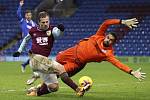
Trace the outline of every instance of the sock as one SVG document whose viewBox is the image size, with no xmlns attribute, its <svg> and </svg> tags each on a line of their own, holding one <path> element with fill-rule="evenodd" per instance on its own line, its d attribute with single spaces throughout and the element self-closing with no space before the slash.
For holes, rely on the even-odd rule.
<svg viewBox="0 0 150 100">
<path fill-rule="evenodd" d="M 29 59 L 21 65 L 25 66 L 23 67 L 26 67 L 29 63 L 30 60 Z"/>
<path fill-rule="evenodd" d="M 27 64 L 28 65 L 30 60 L 29 59 L 24 63 L 26 67 Z"/>
<path fill-rule="evenodd" d="M 60 77 L 62 81 L 74 90 L 75 90 L 75 92 L 78 87 L 78 85 L 72 81 L 72 79 L 68 76 L 69 75 L 65 72 L 61 74 Z"/>
<path fill-rule="evenodd" d="M 51 92 L 48 88 L 46 84 L 43 83 L 41 87 L 37 89 L 37 95 L 40 96 L 46 94 L 51 93 Z"/>
</svg>

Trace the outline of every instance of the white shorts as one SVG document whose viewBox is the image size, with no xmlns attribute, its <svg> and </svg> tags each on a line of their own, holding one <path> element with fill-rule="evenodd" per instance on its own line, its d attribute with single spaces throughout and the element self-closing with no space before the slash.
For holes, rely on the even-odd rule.
<svg viewBox="0 0 150 100">
<path fill-rule="evenodd" d="M 39 72 L 38 72 L 40 76 L 40 77 L 45 84 L 48 85 L 55 83 L 58 83 L 57 75 L 55 74 L 47 74 Z"/>
<path fill-rule="evenodd" d="M 32 54 L 30 57 L 30 67 L 31 67 L 33 71 L 38 71 L 42 73 L 48 73 L 46 74 L 53 73 L 60 73 L 61 70 L 65 68 L 60 64 L 54 60 L 48 59 L 49 58 L 41 55 L 36 54 Z"/>
<path fill-rule="evenodd" d="M 47 59 L 49 58 L 41 55 L 36 54 L 32 54 L 31 56 L 30 54 L 30 67 L 32 68 L 33 72 L 37 72 L 42 80 L 45 84 L 50 85 L 48 84 L 58 83 L 57 77 L 57 73 L 58 73 L 65 68 L 60 64 L 54 60 Z"/>
</svg>

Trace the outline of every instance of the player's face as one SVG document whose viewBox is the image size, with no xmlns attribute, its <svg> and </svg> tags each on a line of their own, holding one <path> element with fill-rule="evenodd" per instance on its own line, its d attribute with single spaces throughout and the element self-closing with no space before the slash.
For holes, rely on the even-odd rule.
<svg viewBox="0 0 150 100">
<path fill-rule="evenodd" d="M 32 13 L 25 13 L 25 17 L 29 22 L 32 18 Z"/>
<path fill-rule="evenodd" d="M 39 28 L 42 30 L 47 30 L 49 27 L 49 22 L 50 24 L 49 17 L 47 16 L 44 18 L 40 18 L 39 23 Z"/>
<path fill-rule="evenodd" d="M 105 47 L 108 47 L 114 44 L 115 42 L 115 37 L 113 35 L 109 34 L 105 37 L 104 42 L 105 43 L 103 43 Z"/>
</svg>

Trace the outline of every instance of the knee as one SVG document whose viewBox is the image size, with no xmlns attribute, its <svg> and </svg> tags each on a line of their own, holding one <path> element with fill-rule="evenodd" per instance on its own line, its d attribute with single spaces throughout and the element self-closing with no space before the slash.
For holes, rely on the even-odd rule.
<svg viewBox="0 0 150 100">
<path fill-rule="evenodd" d="M 59 59 L 59 55 L 56 55 L 56 60 L 58 63 Z"/>
<path fill-rule="evenodd" d="M 59 87 L 58 83 L 56 83 L 48 85 L 49 90 L 53 92 L 54 92 L 58 91 Z"/>
<path fill-rule="evenodd" d="M 63 57 L 61 53 L 58 53 L 56 56 L 56 61 L 60 63 L 62 63 L 64 57 Z"/>
</svg>

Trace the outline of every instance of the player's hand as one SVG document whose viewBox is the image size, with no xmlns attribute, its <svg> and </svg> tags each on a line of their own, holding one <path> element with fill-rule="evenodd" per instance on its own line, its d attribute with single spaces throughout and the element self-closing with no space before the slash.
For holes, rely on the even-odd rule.
<svg viewBox="0 0 150 100">
<path fill-rule="evenodd" d="M 144 79 L 146 76 L 145 77 L 146 73 L 142 73 L 141 70 L 141 68 L 137 69 L 136 71 L 132 71 L 131 74 L 140 81 Z"/>
<path fill-rule="evenodd" d="M 21 53 L 17 51 L 18 52 L 13 53 L 13 57 L 19 57 Z"/>
<path fill-rule="evenodd" d="M 133 27 L 137 27 L 138 22 L 139 23 L 137 19 L 135 18 L 131 18 L 133 19 L 122 20 L 121 23 L 126 25 L 127 26 L 132 29 Z"/>
<path fill-rule="evenodd" d="M 20 6 L 23 6 L 24 4 L 24 0 L 20 0 Z"/>
<path fill-rule="evenodd" d="M 60 24 L 56 27 L 59 29 L 63 32 L 64 32 L 65 28 L 63 24 Z"/>
</svg>

